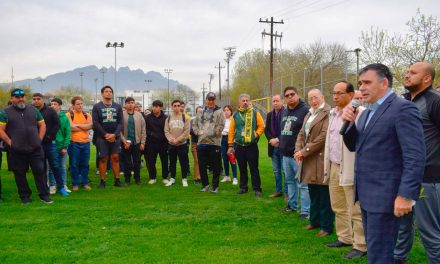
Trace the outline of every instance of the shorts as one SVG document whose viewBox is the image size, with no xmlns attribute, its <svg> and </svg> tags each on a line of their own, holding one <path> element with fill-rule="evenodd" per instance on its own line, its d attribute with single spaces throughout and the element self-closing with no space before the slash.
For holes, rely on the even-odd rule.
<svg viewBox="0 0 440 264">
<path fill-rule="evenodd" d="M 111 143 L 107 141 L 103 138 L 101 137 L 97 137 L 96 140 L 96 146 L 99 158 L 107 157 L 111 155 L 112 154 L 119 154 L 121 151 L 121 141 L 119 137 L 114 143 Z"/>
</svg>

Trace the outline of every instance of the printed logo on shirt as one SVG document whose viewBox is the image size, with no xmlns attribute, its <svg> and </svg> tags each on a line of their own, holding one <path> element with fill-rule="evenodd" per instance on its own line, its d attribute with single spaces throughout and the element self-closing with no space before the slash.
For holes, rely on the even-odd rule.
<svg viewBox="0 0 440 264">
<path fill-rule="evenodd" d="M 294 124 L 298 119 L 296 116 L 284 116 L 281 123 L 284 124 L 283 128 L 281 132 L 281 135 L 285 135 L 289 136 L 293 135 L 292 128 Z"/>
<path fill-rule="evenodd" d="M 116 122 L 117 122 L 117 109 L 115 108 L 101 108 L 102 116 L 103 123 Z"/>
<path fill-rule="evenodd" d="M 182 120 L 170 120 L 169 124 L 169 128 L 172 129 L 182 129 L 184 128 L 184 124 Z"/>
</svg>

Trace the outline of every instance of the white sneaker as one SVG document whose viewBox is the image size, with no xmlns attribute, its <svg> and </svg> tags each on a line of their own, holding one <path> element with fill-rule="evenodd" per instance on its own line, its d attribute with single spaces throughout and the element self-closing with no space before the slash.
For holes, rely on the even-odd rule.
<svg viewBox="0 0 440 264">
<path fill-rule="evenodd" d="M 169 182 L 164 186 L 170 187 L 171 186 L 175 183 L 175 179 L 171 178 L 170 178 Z"/>
<path fill-rule="evenodd" d="M 182 179 L 182 186 L 184 187 L 188 187 L 187 179 Z"/>
<path fill-rule="evenodd" d="M 56 186 L 50 186 L 49 190 L 50 192 L 50 194 L 56 194 L 56 189 L 57 191 Z"/>
<path fill-rule="evenodd" d="M 148 183 L 149 184 L 151 185 L 156 183 L 156 179 L 150 179 Z"/>
<path fill-rule="evenodd" d="M 222 180 L 221 181 L 222 183 L 226 182 L 230 182 L 231 180 L 229 176 L 224 176 Z"/>
<path fill-rule="evenodd" d="M 131 171 L 131 175 L 134 175 L 134 171 Z"/>
<path fill-rule="evenodd" d="M 66 186 L 68 185 L 64 185 L 64 189 L 69 193 L 71 193 L 71 190 Z"/>
<path fill-rule="evenodd" d="M 95 174 L 98 175 L 100 174 L 98 169 Z"/>
<path fill-rule="evenodd" d="M 121 171 L 119 174 L 120 175 L 124 175 L 124 172 Z"/>
<path fill-rule="evenodd" d="M 238 185 L 238 181 L 236 177 L 235 179 L 234 177 L 232 185 L 233 184 L 234 185 Z"/>
<path fill-rule="evenodd" d="M 164 183 L 165 185 L 169 183 L 169 180 L 168 179 L 164 179 L 163 181 L 163 185 Z"/>
</svg>

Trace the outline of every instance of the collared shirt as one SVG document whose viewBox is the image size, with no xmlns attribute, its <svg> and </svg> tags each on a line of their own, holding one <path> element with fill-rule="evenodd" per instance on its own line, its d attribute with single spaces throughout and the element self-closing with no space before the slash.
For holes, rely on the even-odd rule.
<svg viewBox="0 0 440 264">
<path fill-rule="evenodd" d="M 372 117 L 376 111 L 380 106 L 393 92 L 391 89 L 388 89 L 388 91 L 383 97 L 379 99 L 374 103 L 369 104 L 367 108 L 369 112 L 367 113 L 368 115 L 367 120 L 365 124 L 365 126 L 366 128 L 368 124 Z"/>
<path fill-rule="evenodd" d="M 322 103 L 316 110 L 312 108 L 309 109 L 309 111 L 311 114 L 308 119 L 306 124 L 305 125 L 305 133 L 307 137 L 312 123 L 313 121 L 322 110 L 324 108 L 325 104 L 326 103 Z"/>
<path fill-rule="evenodd" d="M 329 127 L 330 130 L 329 135 L 329 158 L 331 162 L 338 164 L 340 164 L 341 160 L 341 137 L 339 133 L 339 131 L 341 128 L 343 121 L 341 117 L 342 113 L 342 109 L 335 108 L 331 113 L 333 117 L 331 123 Z"/>
</svg>

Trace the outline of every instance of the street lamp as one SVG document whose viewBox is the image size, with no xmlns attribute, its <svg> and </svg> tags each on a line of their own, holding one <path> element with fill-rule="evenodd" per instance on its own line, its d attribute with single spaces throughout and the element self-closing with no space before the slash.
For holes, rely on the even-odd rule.
<svg viewBox="0 0 440 264">
<path fill-rule="evenodd" d="M 95 103 L 99 102 L 96 100 L 98 100 L 97 97 L 97 86 L 98 78 L 96 78 L 94 79 L 95 85 Z"/>
<path fill-rule="evenodd" d="M 168 85 L 167 83 L 168 90 L 167 101 L 167 107 L 169 111 L 170 108 L 170 85 L 169 80 L 170 82 L 170 77 L 169 77 L 170 75 L 173 71 L 173 69 L 164 69 L 164 71 L 167 75 L 168 83 L 167 81 Z"/>
<path fill-rule="evenodd" d="M 117 91 L 117 66 L 116 51 L 118 47 L 120 48 L 124 48 L 124 43 L 122 42 L 119 43 L 115 42 L 113 43 L 107 42 L 106 47 L 107 48 L 113 47 L 115 51 L 115 72 L 114 81 L 114 85 L 113 90 L 114 88 L 114 95 L 116 99 L 117 97 L 116 98 Z"/>
<path fill-rule="evenodd" d="M 107 71 L 104 67 L 102 67 L 99 72 L 102 73 L 102 87 L 104 87 L 105 83 L 105 77 L 104 76 Z"/>
<path fill-rule="evenodd" d="M 349 50 L 345 52 L 354 52 L 356 56 L 357 60 L 356 65 L 356 74 L 357 78 L 356 82 L 358 86 L 359 78 L 359 55 L 362 50 L 359 48 L 357 48 L 353 50 Z M 347 78 L 347 69 L 346 71 L 346 80 Z"/>
<path fill-rule="evenodd" d="M 83 91 L 83 80 L 84 72 L 81 72 L 79 73 L 81 82 L 80 85 L 81 87 L 80 94 L 82 97 Z"/>
<path fill-rule="evenodd" d="M 41 83 L 41 87 L 44 92 L 44 85 L 45 79 L 41 78 L 39 78 L 38 81 L 39 82 Z"/>
</svg>

